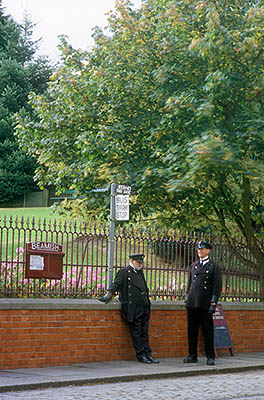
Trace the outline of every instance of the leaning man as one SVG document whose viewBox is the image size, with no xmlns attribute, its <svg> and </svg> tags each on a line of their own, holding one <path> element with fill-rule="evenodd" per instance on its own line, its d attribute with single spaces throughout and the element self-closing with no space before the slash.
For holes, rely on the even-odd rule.
<svg viewBox="0 0 264 400">
<path fill-rule="evenodd" d="M 105 295 L 98 300 L 107 303 L 111 300 L 115 292 L 119 292 L 119 296 L 121 304 L 121 315 L 128 325 L 138 361 L 146 364 L 159 363 L 159 360 L 152 357 L 152 351 L 149 345 L 149 340 L 148 331 L 150 315 L 150 307 L 149 290 L 142 270 L 145 254 L 133 254 L 129 256 L 129 266 L 125 268 L 120 269 L 117 274 L 114 281 Z"/>
<path fill-rule="evenodd" d="M 207 359 L 207 365 L 215 365 L 214 336 L 213 314 L 215 313 L 217 302 L 221 293 L 222 283 L 221 273 L 220 269 L 209 257 L 212 246 L 208 243 L 204 241 L 200 241 L 197 246 L 197 251 L 199 260 L 193 263 L 190 267 L 188 282 L 186 302 L 188 330 L 188 339 L 189 355 L 183 359 L 184 363 L 194 363 L 198 362 L 197 351 L 199 326 L 201 325 L 203 333 L 205 345 L 205 352 Z"/>
</svg>

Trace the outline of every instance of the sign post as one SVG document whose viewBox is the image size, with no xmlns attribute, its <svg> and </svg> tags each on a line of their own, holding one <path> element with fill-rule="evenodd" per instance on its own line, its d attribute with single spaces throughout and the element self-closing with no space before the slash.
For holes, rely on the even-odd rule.
<svg viewBox="0 0 264 400">
<path fill-rule="evenodd" d="M 108 290 L 111 285 L 113 280 L 113 275 L 114 253 L 114 246 L 115 224 L 115 220 L 119 221 L 124 220 L 129 221 L 129 196 L 131 193 L 131 187 L 122 185 L 118 185 L 114 183 L 111 184 L 110 207 L 110 225 L 109 240 L 108 263 L 108 280 L 107 278 L 108 286 Z"/>
<path fill-rule="evenodd" d="M 108 261 L 108 290 L 113 280 L 113 269 L 114 249 L 114 244 L 115 224 L 115 189 L 116 185 L 113 183 L 111 184 L 110 205 L 110 227 L 109 240 Z"/>
<path fill-rule="evenodd" d="M 231 356 L 234 356 L 234 351 L 229 333 L 226 320 L 224 314 L 222 307 L 219 303 L 216 307 L 216 311 L 214 315 L 213 314 L 214 332 L 214 340 L 215 354 L 217 348 L 228 348 L 230 352 Z"/>
</svg>

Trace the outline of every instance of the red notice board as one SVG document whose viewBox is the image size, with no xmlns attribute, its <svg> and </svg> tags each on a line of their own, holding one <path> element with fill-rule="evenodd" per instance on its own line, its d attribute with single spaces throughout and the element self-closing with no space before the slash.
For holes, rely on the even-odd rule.
<svg viewBox="0 0 264 400">
<path fill-rule="evenodd" d="M 230 350 L 230 354 L 234 357 L 234 351 L 231 340 L 227 325 L 222 307 L 219 303 L 216 307 L 216 311 L 214 315 L 213 314 L 214 332 L 214 342 L 215 352 L 217 348 L 227 348 Z"/>
<path fill-rule="evenodd" d="M 63 258 L 64 254 L 62 250 L 62 245 L 57 243 L 34 241 L 26 244 L 26 263 L 25 278 L 36 278 L 57 279 L 61 279 L 63 274 Z"/>
</svg>

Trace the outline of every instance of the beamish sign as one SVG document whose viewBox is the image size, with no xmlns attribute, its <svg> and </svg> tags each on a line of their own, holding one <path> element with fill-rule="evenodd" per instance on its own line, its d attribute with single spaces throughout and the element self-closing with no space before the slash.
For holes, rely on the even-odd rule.
<svg viewBox="0 0 264 400">
<path fill-rule="evenodd" d="M 27 249 L 30 250 L 35 251 L 39 251 L 44 252 L 42 251 L 55 252 L 62 252 L 62 245 L 55 243 L 49 242 L 45 242 L 36 241 L 28 243 L 27 244 Z"/>
</svg>

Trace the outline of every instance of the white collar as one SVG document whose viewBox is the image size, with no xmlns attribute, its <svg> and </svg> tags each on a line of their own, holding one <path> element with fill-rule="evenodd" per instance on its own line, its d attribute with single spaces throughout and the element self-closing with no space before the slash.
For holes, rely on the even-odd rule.
<svg viewBox="0 0 264 400">
<path fill-rule="evenodd" d="M 133 272 L 137 273 L 138 272 L 134 266 L 129 263 L 129 265 L 133 270 Z"/>
<path fill-rule="evenodd" d="M 202 264 L 204 265 L 209 262 L 209 258 L 207 257 L 206 256 L 203 260 L 201 257 L 200 262 L 204 263 Z"/>
</svg>

